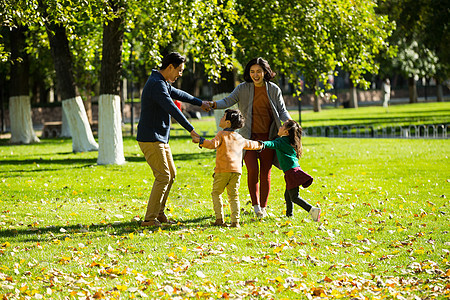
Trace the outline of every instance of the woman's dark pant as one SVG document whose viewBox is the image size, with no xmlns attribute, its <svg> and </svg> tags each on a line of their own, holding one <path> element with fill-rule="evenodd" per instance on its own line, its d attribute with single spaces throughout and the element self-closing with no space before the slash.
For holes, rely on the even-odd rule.
<svg viewBox="0 0 450 300">
<path fill-rule="evenodd" d="M 247 180 L 249 192 L 252 201 L 252 205 L 259 205 L 263 208 L 267 206 L 268 196 L 269 198 L 271 175 L 271 170 L 273 159 L 275 154 L 275 150 L 271 149 L 265 149 L 259 153 L 256 151 L 246 151 L 244 158 L 245 163 L 247 168 Z"/>
</svg>

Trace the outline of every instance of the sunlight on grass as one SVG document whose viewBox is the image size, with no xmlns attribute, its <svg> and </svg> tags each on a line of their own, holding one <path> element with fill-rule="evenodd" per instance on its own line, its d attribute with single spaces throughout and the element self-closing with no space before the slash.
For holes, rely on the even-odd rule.
<svg viewBox="0 0 450 300">
<path fill-rule="evenodd" d="M 4 143 L 0 148 L 0 294 L 9 299 L 76 299 L 80 298 L 115 299 L 148 298 L 154 299 L 221 298 L 307 299 L 312 297 L 333 298 L 444 298 L 449 296 L 450 265 L 449 210 L 450 174 L 449 161 L 450 149 L 449 140 L 358 139 L 304 138 L 304 156 L 300 161 L 302 168 L 314 177 L 313 186 L 300 191 L 302 196 L 323 209 L 322 223 L 315 223 L 296 205 L 293 218 L 284 218 L 284 180 L 281 170 L 273 169 L 268 219 L 255 220 L 247 189 L 245 167 L 240 189 L 242 229 L 213 228 L 209 224 L 214 218 L 211 197 L 215 152 L 200 149 L 187 138 L 173 135 L 170 142 L 178 174 L 170 195 L 166 214 L 179 223 L 158 229 L 139 227 L 139 221 L 143 216 L 154 178 L 133 137 L 124 137 L 124 149 L 127 162 L 124 166 L 97 166 L 97 152 L 72 154 L 71 139 L 49 139 L 33 145 L 13 146 Z M 195 122 L 196 128 L 214 128 L 213 120 L 205 118 Z M 225 207 L 226 221 L 229 222 L 229 208 Z"/>
</svg>

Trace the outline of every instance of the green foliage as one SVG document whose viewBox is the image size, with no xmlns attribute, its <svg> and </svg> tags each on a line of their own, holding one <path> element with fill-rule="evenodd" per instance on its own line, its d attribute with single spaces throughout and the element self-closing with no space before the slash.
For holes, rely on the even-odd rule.
<svg viewBox="0 0 450 300">
<path fill-rule="evenodd" d="M 243 0 L 238 2 L 238 14 L 245 18 L 244 26 L 236 29 L 236 34 L 244 51 L 243 56 L 248 60 L 255 56 L 264 56 L 273 63 L 273 67 L 280 70 L 284 74 L 299 88 L 299 80 L 302 76 L 310 87 L 316 86 L 316 79 L 325 84 L 329 75 L 338 67 L 351 73 L 351 78 L 354 83 L 365 87 L 369 86 L 362 76 L 366 73 L 375 73 L 379 70 L 374 58 L 379 52 L 383 51 L 391 54 L 391 50 L 385 39 L 391 34 L 393 26 L 386 18 L 375 13 L 375 3 L 371 1 L 315 1 L 311 0 L 295 1 L 264 1 L 264 3 Z"/>
<path fill-rule="evenodd" d="M 404 74 L 412 77 L 417 76 L 429 78 L 436 77 L 440 80 L 447 79 L 450 69 L 450 51 L 448 50 L 449 36 L 448 30 L 449 26 L 449 20 L 448 1 L 435 0 L 423 0 L 419 1 L 403 0 L 399 1 L 385 0 L 380 3 L 379 12 L 387 15 L 393 21 L 397 24 L 396 30 L 389 40 L 392 45 L 398 45 L 399 49 L 399 55 L 392 61 L 393 67 L 400 71 Z M 385 63 L 387 68 L 390 68 L 389 61 Z"/>
<path fill-rule="evenodd" d="M 423 45 L 419 45 L 417 41 L 412 41 L 409 45 L 405 39 L 399 42 L 399 50 L 398 54 L 392 61 L 394 67 L 398 69 L 407 77 L 433 77 L 436 75 L 438 62 L 438 58 L 432 51 L 427 48 L 423 47 Z"/>
</svg>

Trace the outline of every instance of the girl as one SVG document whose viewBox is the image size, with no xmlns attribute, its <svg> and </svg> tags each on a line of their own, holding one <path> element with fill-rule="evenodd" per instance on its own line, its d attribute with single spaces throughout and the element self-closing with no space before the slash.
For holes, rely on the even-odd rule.
<svg viewBox="0 0 450 300">
<path fill-rule="evenodd" d="M 293 120 L 289 120 L 280 127 L 278 132 L 279 138 L 272 141 L 264 141 L 263 143 L 265 148 L 275 149 L 281 168 L 285 174 L 286 188 L 285 195 L 284 193 L 286 204 L 286 216 L 291 217 L 293 214 L 293 203 L 294 203 L 300 206 L 309 213 L 314 221 L 318 222 L 320 218 L 321 210 L 317 207 L 311 205 L 299 196 L 299 186 L 302 185 L 305 189 L 312 184 L 313 178 L 301 169 L 298 160 L 302 153 L 302 141 L 301 143 L 302 130 L 301 126 Z"/>
</svg>

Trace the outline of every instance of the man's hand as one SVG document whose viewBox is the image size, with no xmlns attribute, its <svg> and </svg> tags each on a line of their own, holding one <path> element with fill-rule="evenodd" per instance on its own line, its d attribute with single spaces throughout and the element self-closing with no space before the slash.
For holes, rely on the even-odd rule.
<svg viewBox="0 0 450 300">
<path fill-rule="evenodd" d="M 200 140 L 200 136 L 196 131 L 195 133 L 195 129 L 194 128 L 191 132 L 190 131 L 192 140 L 195 138 L 199 138 Z"/>
<path fill-rule="evenodd" d="M 193 143 L 199 143 L 200 141 L 200 136 L 198 135 L 199 134 L 194 131 L 196 130 L 192 130 L 190 133 L 192 140 Z"/>
<path fill-rule="evenodd" d="M 211 109 L 210 102 L 208 101 L 202 101 L 202 105 L 201 106 L 202 110 L 207 111 L 205 112 L 209 112 Z"/>
<path fill-rule="evenodd" d="M 212 109 L 216 109 L 217 107 L 217 103 L 214 101 L 209 101 L 209 104 Z"/>
</svg>

